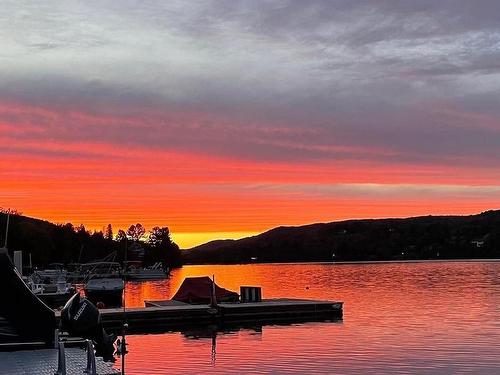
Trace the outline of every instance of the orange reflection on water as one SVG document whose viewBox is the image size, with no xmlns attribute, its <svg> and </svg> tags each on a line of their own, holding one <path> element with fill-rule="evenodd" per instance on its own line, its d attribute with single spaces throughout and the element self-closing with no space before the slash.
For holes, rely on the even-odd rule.
<svg viewBox="0 0 500 375">
<path fill-rule="evenodd" d="M 237 292 L 240 285 L 257 285 L 262 286 L 264 297 L 287 297 L 338 300 L 345 301 L 344 320 L 336 323 L 311 323 L 282 326 L 261 326 L 255 323 L 245 327 L 224 327 L 194 328 L 175 333 L 130 336 L 130 353 L 127 360 L 130 373 L 201 373 L 209 371 L 224 372 L 313 372 L 357 374 L 366 372 L 377 373 L 403 373 L 407 372 L 448 373 L 473 371 L 478 365 L 488 373 L 498 373 L 500 365 L 496 359 L 500 348 L 500 327 L 497 320 L 500 315 L 500 263 L 434 262 L 426 263 L 346 264 L 308 264 L 205 266 L 190 266 L 174 270 L 170 279 L 152 282 L 127 284 L 127 305 L 132 306 L 143 306 L 143 299 L 166 299 L 173 295 L 185 277 L 215 274 L 217 284 Z"/>
</svg>

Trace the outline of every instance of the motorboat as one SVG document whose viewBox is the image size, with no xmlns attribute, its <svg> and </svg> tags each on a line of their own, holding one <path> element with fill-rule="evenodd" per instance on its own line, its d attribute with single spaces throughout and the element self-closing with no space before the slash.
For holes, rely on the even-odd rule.
<svg viewBox="0 0 500 375">
<path fill-rule="evenodd" d="M 83 289 L 88 299 L 99 307 L 101 306 L 108 307 L 121 307 L 124 287 L 124 281 L 122 277 L 122 273 L 120 264 L 116 262 L 97 262 L 83 265 L 87 268 L 86 274 L 86 278 Z"/>
<path fill-rule="evenodd" d="M 50 283 L 54 283 L 58 280 L 62 278 L 67 279 L 68 275 L 67 271 L 62 263 L 50 263 L 46 269 L 35 269 L 32 275 L 36 275 L 37 281 L 49 284 Z"/>
<path fill-rule="evenodd" d="M 118 277 L 113 278 L 111 277 L 100 278 L 96 277 L 87 281 L 87 282 L 84 286 L 84 291 L 87 298 L 99 307 L 101 306 L 108 307 L 122 307 L 122 302 L 124 286 L 124 280 Z"/>
<path fill-rule="evenodd" d="M 155 280 L 167 278 L 169 275 L 169 271 L 168 267 L 164 268 L 161 262 L 156 262 L 153 266 L 147 267 L 141 267 L 141 262 L 128 262 L 126 267 L 125 274 L 126 279 L 131 280 Z"/>
<path fill-rule="evenodd" d="M 80 279 L 84 281 L 89 280 L 95 278 L 111 278 L 122 277 L 122 268 L 119 262 L 112 262 L 102 261 L 100 262 L 85 263 L 80 265 L 79 270 L 80 275 Z"/>
<path fill-rule="evenodd" d="M 67 282 L 63 276 L 59 276 L 56 280 L 46 277 L 41 276 L 36 272 L 29 276 L 25 281 L 31 292 L 51 308 L 62 308 L 74 293 L 75 295 L 75 289 L 72 284 Z"/>
</svg>

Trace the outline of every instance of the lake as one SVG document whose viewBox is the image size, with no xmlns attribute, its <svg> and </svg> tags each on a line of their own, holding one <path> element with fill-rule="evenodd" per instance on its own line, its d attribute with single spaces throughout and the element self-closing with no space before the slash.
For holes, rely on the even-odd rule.
<svg viewBox="0 0 500 375">
<path fill-rule="evenodd" d="M 187 266 L 173 271 L 170 279 L 126 284 L 127 306 L 142 306 L 145 299 L 167 299 L 174 294 L 185 277 L 194 276 L 214 275 L 218 284 L 228 289 L 239 291 L 239 285 L 262 285 L 263 297 L 293 297 L 344 301 L 344 316 L 342 321 L 283 325 L 253 326 L 226 330 L 215 327 L 197 328 L 180 332 L 128 336 L 129 352 L 126 358 L 127 374 L 286 373 L 374 374 L 500 374 L 500 262 L 422 262 L 418 263 L 339 264 L 274 264 Z"/>
</svg>

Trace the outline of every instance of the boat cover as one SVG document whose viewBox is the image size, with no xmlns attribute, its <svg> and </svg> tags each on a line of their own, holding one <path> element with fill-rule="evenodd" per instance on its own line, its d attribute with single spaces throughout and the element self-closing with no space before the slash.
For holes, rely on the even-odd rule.
<svg viewBox="0 0 500 375">
<path fill-rule="evenodd" d="M 16 270 L 14 265 L 11 260 L 6 249 L 0 249 L 0 343 L 13 343 L 41 341 L 48 343 L 52 342 L 54 338 L 54 331 L 56 327 L 56 320 L 54 311 L 51 309 L 32 293 Z"/>
<path fill-rule="evenodd" d="M 202 277 L 193 277 L 185 279 L 177 292 L 172 298 L 172 300 L 195 304 L 207 304 L 211 303 L 212 289 L 212 281 L 209 277 L 206 276 Z M 240 299 L 238 293 L 223 288 L 215 284 L 215 293 L 217 302 L 236 302 Z"/>
</svg>

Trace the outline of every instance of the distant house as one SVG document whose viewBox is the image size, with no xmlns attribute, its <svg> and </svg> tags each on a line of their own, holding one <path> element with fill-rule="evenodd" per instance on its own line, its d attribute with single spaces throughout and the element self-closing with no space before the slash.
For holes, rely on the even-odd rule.
<svg viewBox="0 0 500 375">
<path fill-rule="evenodd" d="M 490 237 L 490 233 L 487 233 L 482 237 L 474 239 L 470 242 L 470 244 L 476 247 L 484 247 L 486 243 Z"/>
<path fill-rule="evenodd" d="M 470 243 L 476 247 L 479 248 L 483 247 L 485 242 L 484 240 L 472 240 Z"/>
</svg>

